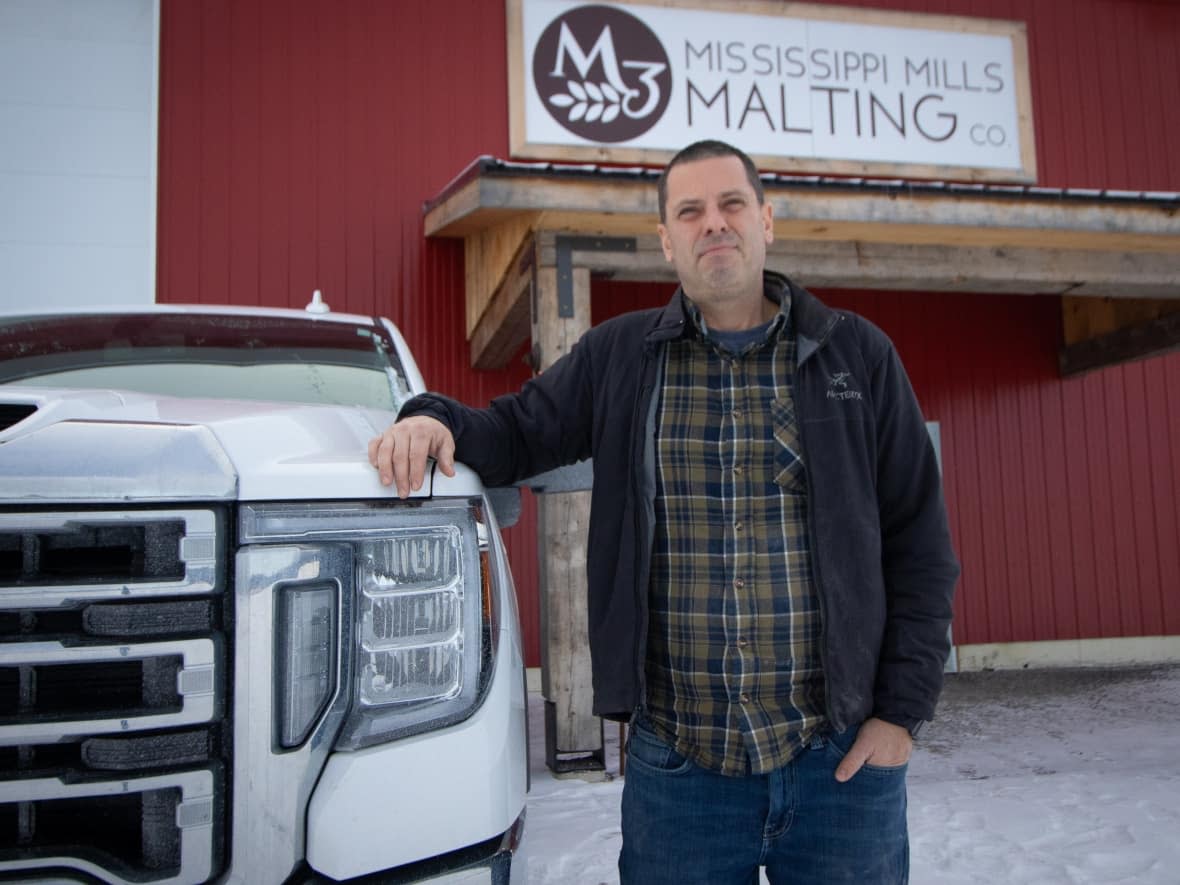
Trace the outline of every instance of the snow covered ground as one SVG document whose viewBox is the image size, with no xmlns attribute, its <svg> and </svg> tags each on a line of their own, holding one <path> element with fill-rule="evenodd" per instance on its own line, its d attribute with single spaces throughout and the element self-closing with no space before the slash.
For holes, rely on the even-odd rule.
<svg viewBox="0 0 1180 885">
<path fill-rule="evenodd" d="M 1142 669 L 992 672 L 950 675 L 937 717 L 918 742 L 909 772 L 909 812 L 912 885 L 1088 885 L 1092 883 L 1135 883 L 1139 885 L 1180 885 L 1180 666 Z M 544 766 L 543 706 L 539 694 L 530 696 L 532 780 L 528 809 L 529 882 L 538 885 L 594 885 L 617 882 L 621 780 L 555 779 Z M 618 772 L 618 728 L 606 724 L 608 774 Z"/>
</svg>

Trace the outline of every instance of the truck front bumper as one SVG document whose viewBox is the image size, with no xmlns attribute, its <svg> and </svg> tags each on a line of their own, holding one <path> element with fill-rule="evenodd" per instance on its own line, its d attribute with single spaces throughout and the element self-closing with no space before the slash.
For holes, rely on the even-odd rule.
<svg viewBox="0 0 1180 885">
<path fill-rule="evenodd" d="M 305 868 L 288 879 L 285 885 L 524 885 L 527 878 L 527 856 L 523 849 L 525 815 L 523 811 L 512 827 L 502 835 L 468 847 L 390 870 L 345 880 L 330 879 Z"/>
</svg>

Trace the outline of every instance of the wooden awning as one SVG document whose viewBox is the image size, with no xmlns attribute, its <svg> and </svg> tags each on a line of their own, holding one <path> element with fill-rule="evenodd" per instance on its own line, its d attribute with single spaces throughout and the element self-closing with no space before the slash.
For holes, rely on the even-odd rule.
<svg viewBox="0 0 1180 885">
<path fill-rule="evenodd" d="M 1062 372 L 1069 373 L 1180 348 L 1180 194 L 766 175 L 762 182 L 774 211 L 776 240 L 768 252 L 768 265 L 807 286 L 991 293 L 1054 294 L 1064 296 Z M 466 329 L 475 368 L 501 367 L 531 334 L 530 298 L 538 268 L 554 269 L 560 317 L 573 308 L 574 271 L 627 280 L 674 280 L 655 233 L 657 169 L 514 162 L 480 157 L 425 207 L 425 235 L 464 238 L 466 262 Z"/>
</svg>

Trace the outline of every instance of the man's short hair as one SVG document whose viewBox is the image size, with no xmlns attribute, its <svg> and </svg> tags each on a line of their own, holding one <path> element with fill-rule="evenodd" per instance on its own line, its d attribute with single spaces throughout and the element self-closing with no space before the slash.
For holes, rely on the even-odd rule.
<svg viewBox="0 0 1180 885">
<path fill-rule="evenodd" d="M 764 191 L 758 171 L 750 157 L 739 149 L 727 143 L 717 140 L 702 140 L 693 143 L 679 151 L 666 166 L 658 179 L 657 186 L 659 218 L 661 223 L 666 223 L 667 180 L 671 170 L 678 165 L 711 158 L 733 156 L 740 160 L 745 170 L 748 180 L 756 195 L 759 205 L 765 202 Z"/>
</svg>

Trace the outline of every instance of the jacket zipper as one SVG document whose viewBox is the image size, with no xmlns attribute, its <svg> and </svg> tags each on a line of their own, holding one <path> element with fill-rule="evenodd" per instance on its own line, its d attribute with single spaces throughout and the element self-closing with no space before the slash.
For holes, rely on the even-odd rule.
<svg viewBox="0 0 1180 885">
<path fill-rule="evenodd" d="M 635 582 L 634 590 L 638 614 L 634 662 L 637 692 L 635 712 L 642 710 L 646 703 L 646 672 L 645 663 L 649 612 L 646 596 L 651 557 L 650 542 L 652 527 L 648 518 L 648 503 L 644 486 L 646 465 L 644 456 L 646 452 L 648 427 L 647 417 L 654 396 L 655 380 L 651 375 L 658 355 L 645 348 L 645 358 L 640 391 L 636 401 L 633 425 L 641 429 L 633 438 L 637 441 L 633 462 L 636 466 L 632 477 L 637 539 L 633 571 Z"/>
<path fill-rule="evenodd" d="M 819 645 L 819 653 L 824 682 L 824 699 L 825 713 L 830 725 L 837 730 L 845 730 L 834 720 L 828 678 L 828 664 L 829 626 L 826 601 L 819 562 L 820 558 L 815 527 L 814 502 L 816 495 L 815 474 L 809 471 L 807 505 L 809 542 L 811 549 L 812 576 L 815 584 L 821 619 L 821 633 Z M 842 317 L 837 315 L 812 352 L 796 366 L 796 389 L 802 389 L 801 381 L 805 365 L 824 346 Z M 808 452 L 808 445 L 803 417 L 802 398 L 796 398 L 796 410 L 799 432 L 804 452 Z"/>
</svg>

